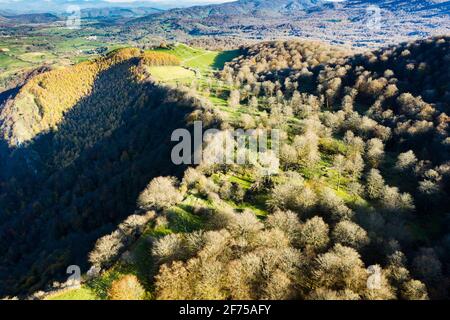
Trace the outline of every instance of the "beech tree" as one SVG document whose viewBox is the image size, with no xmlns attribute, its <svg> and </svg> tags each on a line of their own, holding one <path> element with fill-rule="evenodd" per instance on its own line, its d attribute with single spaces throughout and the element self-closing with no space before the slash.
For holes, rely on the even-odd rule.
<svg viewBox="0 0 450 320">
<path fill-rule="evenodd" d="M 317 252 L 325 249 L 329 242 L 329 235 L 328 237 L 329 230 L 328 226 L 321 217 L 316 216 L 306 221 L 299 229 L 298 242 L 301 248 L 303 248 Z"/>
<path fill-rule="evenodd" d="M 407 193 L 400 193 L 397 187 L 385 186 L 380 201 L 383 209 L 390 212 L 409 212 L 415 209 L 415 207 L 411 195 Z"/>
<path fill-rule="evenodd" d="M 377 138 L 373 138 L 368 141 L 366 154 L 367 160 L 369 164 L 372 168 L 374 168 L 378 167 L 383 158 L 384 154 L 384 146 L 383 142 L 379 139 Z"/>
<path fill-rule="evenodd" d="M 267 203 L 274 208 L 277 208 L 291 210 L 299 212 L 306 212 L 313 208 L 317 201 L 317 196 L 313 190 L 309 186 L 305 185 L 303 181 L 299 180 L 295 181 L 296 180 L 283 183 L 279 184 L 275 186 L 271 193 L 271 197 Z"/>
<path fill-rule="evenodd" d="M 312 130 L 308 130 L 304 135 L 298 136 L 295 137 L 292 146 L 296 149 L 298 156 L 298 160 L 301 165 L 308 168 L 313 168 L 317 163 L 320 159 L 320 155 L 318 145 L 318 137 Z"/>
<path fill-rule="evenodd" d="M 371 199 L 378 199 L 382 196 L 385 185 L 384 179 L 381 175 L 380 171 L 376 169 L 370 169 L 369 173 L 367 174 L 366 181 L 366 192 L 367 196 Z"/>
<path fill-rule="evenodd" d="M 362 228 L 356 224 L 350 221 L 340 221 L 334 228 L 332 235 L 333 240 L 337 243 L 341 243 L 343 245 L 351 247 L 355 249 L 359 249 L 367 245 L 370 242 L 367 232 Z"/>
<path fill-rule="evenodd" d="M 340 244 L 336 244 L 331 250 L 318 256 L 315 260 L 312 271 L 314 282 L 314 286 L 318 288 L 325 288 L 337 290 L 350 290 L 357 293 L 364 291 L 366 287 L 367 273 L 363 263 L 360 258 L 360 256 L 356 250 L 343 246 Z"/>
<path fill-rule="evenodd" d="M 298 236 L 299 231 L 301 226 L 300 225 L 299 219 L 297 214 L 291 211 L 279 211 L 279 210 L 267 217 L 267 225 L 272 228 L 277 228 L 284 232 L 284 233 L 291 241 L 295 240 Z"/>
<path fill-rule="evenodd" d="M 404 283 L 400 294 L 400 297 L 406 300 L 429 300 L 428 295 L 426 287 L 423 283 L 417 280 L 412 279 Z"/>
<path fill-rule="evenodd" d="M 228 99 L 228 105 L 233 108 L 239 106 L 240 102 L 240 91 L 238 90 L 231 90 L 230 95 Z"/>
<path fill-rule="evenodd" d="M 126 275 L 117 280 L 113 281 L 112 285 L 108 292 L 109 298 L 112 300 L 143 300 L 145 295 L 145 291 L 136 276 L 132 275 Z"/>
<path fill-rule="evenodd" d="M 325 187 L 320 191 L 319 196 L 319 201 L 318 201 L 321 212 L 325 214 L 327 218 L 337 222 L 343 220 L 350 220 L 354 213 L 351 209 L 347 207 L 342 198 L 338 197 L 332 189 Z"/>
<path fill-rule="evenodd" d="M 159 177 L 154 179 L 153 179 L 145 189 L 139 196 L 138 201 L 138 205 L 142 208 L 151 208 L 162 209 L 167 208 L 181 201 L 182 200 L 182 196 L 178 189 L 175 187 L 176 179 L 172 177 Z"/>
<path fill-rule="evenodd" d="M 411 150 L 408 151 L 404 153 L 400 153 L 398 156 L 396 164 L 396 168 L 400 170 L 405 170 L 410 168 L 416 164 L 418 160 L 417 159 L 413 151 Z"/>
</svg>

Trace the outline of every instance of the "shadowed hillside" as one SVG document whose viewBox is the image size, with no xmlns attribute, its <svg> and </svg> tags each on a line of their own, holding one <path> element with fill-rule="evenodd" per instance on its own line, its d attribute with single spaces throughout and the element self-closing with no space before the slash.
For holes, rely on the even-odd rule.
<svg viewBox="0 0 450 320">
<path fill-rule="evenodd" d="M 133 213 L 138 194 L 152 177 L 160 175 L 181 175 L 183 167 L 173 168 L 170 159 L 170 136 L 173 130 L 187 125 L 185 118 L 196 108 L 202 108 L 194 98 L 178 90 L 156 86 L 143 74 L 137 57 L 123 59 L 99 72 L 93 80 L 89 90 L 72 106 L 68 103 L 50 130 L 42 131 L 20 146 L 9 150 L 6 161 L 3 165 L 0 199 L 0 295 L 30 292 L 41 287 L 51 279 L 58 278 L 68 265 L 75 264 L 85 267 L 86 254 L 95 239 L 111 229 L 120 220 Z M 42 101 L 56 94 L 62 99 L 68 98 L 61 96 L 68 92 L 68 85 L 79 85 L 69 83 L 59 92 L 47 87 L 41 97 Z M 67 71 L 58 77 L 70 76 Z M 44 79 L 53 76 L 50 74 L 43 74 Z M 57 110 L 57 105 L 52 104 L 52 111 Z M 46 119 L 46 113 L 41 113 L 42 119 Z M 61 100 L 62 106 L 68 100 Z M 50 85 L 59 85 L 53 81 Z"/>
<path fill-rule="evenodd" d="M 65 76 L 57 71 L 31 81 L 3 108 L 6 153 L 0 195 L 0 228 L 1 294 L 24 294 L 44 287 L 55 279 L 62 279 L 66 267 L 74 263 L 98 273 L 84 276 L 82 288 L 50 293 L 48 298 L 81 297 L 104 299 L 194 299 L 419 300 L 448 298 L 450 271 L 449 187 L 450 183 L 449 146 L 449 37 L 441 36 L 357 54 L 315 41 L 271 41 L 258 43 L 234 52 L 201 51 L 179 44 L 144 53 L 133 49 L 119 50 L 99 62 L 115 61 L 96 73 L 91 82 L 65 83 L 68 95 L 63 97 L 54 80 Z M 279 151 L 260 150 L 256 160 L 248 143 L 232 148 L 231 153 L 251 152 L 251 158 L 245 164 L 204 162 L 194 167 L 174 167 L 170 159 L 170 133 L 176 128 L 189 127 L 192 120 L 202 120 L 204 127 L 250 130 L 252 137 L 271 133 L 270 144 L 275 145 L 272 134 L 276 128 L 280 137 Z M 216 156 L 215 150 L 223 150 L 222 132 L 203 141 L 203 156 Z M 20 137 L 20 111 L 23 106 L 39 111 L 25 113 L 30 136 L 15 145 L 14 139 Z M 264 159 L 274 171 L 261 167 Z"/>
</svg>

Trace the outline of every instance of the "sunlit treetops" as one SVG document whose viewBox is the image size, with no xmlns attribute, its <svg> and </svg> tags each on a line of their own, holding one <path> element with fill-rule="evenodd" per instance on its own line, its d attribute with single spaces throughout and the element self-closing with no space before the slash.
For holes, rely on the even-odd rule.
<svg viewBox="0 0 450 320">
<path fill-rule="evenodd" d="M 141 61 L 144 65 L 151 66 L 169 66 L 180 65 L 180 59 L 175 56 L 174 55 L 161 52 L 145 52 L 142 57 Z"/>
</svg>

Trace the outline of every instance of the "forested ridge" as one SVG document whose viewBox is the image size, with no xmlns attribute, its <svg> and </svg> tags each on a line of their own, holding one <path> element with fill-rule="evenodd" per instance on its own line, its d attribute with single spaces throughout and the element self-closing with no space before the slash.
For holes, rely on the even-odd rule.
<svg viewBox="0 0 450 320">
<path fill-rule="evenodd" d="M 55 128 L 38 136 L 22 147 L 11 149 L 9 175 L 2 180 L 0 243 L 2 266 L 0 289 L 13 288 L 8 295 L 40 288 L 76 260 L 87 270 L 86 258 L 98 272 L 93 279 L 87 277 L 83 288 L 104 299 L 448 299 L 450 279 L 449 153 L 450 55 L 450 37 L 436 37 L 359 54 L 313 41 L 284 41 L 264 42 L 241 48 L 241 54 L 219 71 L 212 72 L 171 89 L 155 85 L 151 80 L 151 70 L 143 65 L 142 53 L 110 67 L 97 77 L 90 93 L 69 109 Z M 176 128 L 188 127 L 192 120 L 202 120 L 207 127 L 255 129 L 255 134 L 276 129 L 281 130 L 280 172 L 263 175 L 255 162 L 244 165 L 203 163 L 194 168 L 176 167 L 170 161 L 170 133 Z M 206 150 L 217 148 L 213 140 L 205 143 Z M 166 58 L 167 64 L 180 64 L 179 60 Z M 112 82 L 118 90 L 107 90 Z"/>
<path fill-rule="evenodd" d="M 8 120 L 2 123 L 3 128 L 9 127 L 8 140 L 3 140 L 0 204 L 0 291 L 2 295 L 13 293 L 30 293 L 64 274 L 67 266 L 75 262 L 83 266 L 88 251 L 94 240 L 109 230 L 123 218 L 133 213 L 137 196 L 151 178 L 162 173 L 180 175 L 183 168 L 176 168 L 170 164 L 170 134 L 176 128 L 186 126 L 186 117 L 196 109 L 202 109 L 202 102 L 187 93 L 172 88 L 155 85 L 143 67 L 147 64 L 163 64 L 168 55 L 144 55 L 142 60 L 140 50 L 126 49 L 114 53 L 102 60 L 84 63 L 67 69 L 53 71 L 36 76 L 20 90 L 17 96 L 6 102 L 3 112 Z M 33 132 L 29 139 L 18 146 L 14 146 L 18 134 L 16 117 Z M 40 111 L 32 115 L 25 112 L 38 106 Z M 33 101 L 23 101 L 28 95 L 34 95 Z M 96 74 L 82 74 L 94 70 Z M 177 60 L 170 56 L 172 65 Z"/>
</svg>

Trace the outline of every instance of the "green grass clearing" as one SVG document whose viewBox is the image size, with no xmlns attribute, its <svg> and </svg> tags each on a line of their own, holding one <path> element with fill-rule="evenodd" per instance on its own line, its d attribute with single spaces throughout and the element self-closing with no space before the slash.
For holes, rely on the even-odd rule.
<svg viewBox="0 0 450 320">
<path fill-rule="evenodd" d="M 180 66 L 153 66 L 148 68 L 151 74 L 156 80 L 165 82 L 184 81 L 192 80 L 195 76 L 195 72 L 192 71 Z"/>
<path fill-rule="evenodd" d="M 75 289 L 68 289 L 58 293 L 49 296 L 44 300 L 99 300 L 100 298 L 90 289 L 84 286 L 81 286 L 81 288 Z"/>
<path fill-rule="evenodd" d="M 193 48 L 183 44 L 177 44 L 170 48 L 158 48 L 151 51 L 163 52 L 175 55 L 181 60 L 183 66 L 185 66 L 197 69 L 203 73 L 207 73 L 214 70 L 222 69 L 225 63 L 232 60 L 239 55 L 239 50 L 226 51 L 222 52 L 216 51 L 211 51 L 198 48 Z"/>
</svg>

